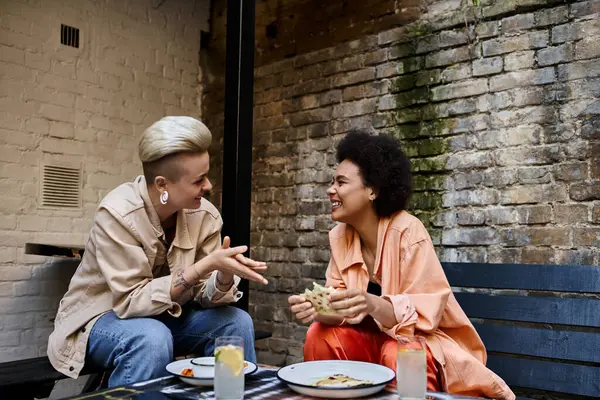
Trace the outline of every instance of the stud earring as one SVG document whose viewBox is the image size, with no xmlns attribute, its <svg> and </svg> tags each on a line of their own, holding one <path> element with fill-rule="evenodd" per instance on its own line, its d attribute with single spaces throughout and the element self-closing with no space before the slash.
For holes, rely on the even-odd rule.
<svg viewBox="0 0 600 400">
<path fill-rule="evenodd" d="M 160 196 L 160 201 L 163 205 L 167 204 L 169 195 L 167 191 L 165 190 Z"/>
</svg>

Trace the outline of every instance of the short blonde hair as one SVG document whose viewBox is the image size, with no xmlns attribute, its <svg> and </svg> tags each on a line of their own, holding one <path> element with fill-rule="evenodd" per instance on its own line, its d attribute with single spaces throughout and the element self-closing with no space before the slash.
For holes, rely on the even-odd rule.
<svg viewBox="0 0 600 400">
<path fill-rule="evenodd" d="M 152 182 L 157 175 L 162 174 L 172 180 L 177 180 L 179 173 L 176 165 L 170 160 L 176 155 L 182 153 L 202 153 L 209 150 L 212 139 L 211 131 L 200 121 L 188 116 L 170 116 L 160 119 L 145 130 L 140 139 L 138 149 L 138 154 L 143 166 L 144 174 L 148 183 Z"/>
</svg>

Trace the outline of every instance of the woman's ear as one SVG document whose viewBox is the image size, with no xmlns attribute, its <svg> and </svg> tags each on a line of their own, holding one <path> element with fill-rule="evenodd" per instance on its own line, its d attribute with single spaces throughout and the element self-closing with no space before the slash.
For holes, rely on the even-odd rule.
<svg viewBox="0 0 600 400">
<path fill-rule="evenodd" d="M 374 189 L 370 188 L 369 189 L 369 200 L 372 202 L 377 198 L 378 194 Z"/>
<path fill-rule="evenodd" d="M 160 175 L 158 176 L 156 176 L 154 180 L 154 183 L 157 189 L 162 193 L 162 191 L 167 190 L 167 181 L 165 177 Z"/>
</svg>

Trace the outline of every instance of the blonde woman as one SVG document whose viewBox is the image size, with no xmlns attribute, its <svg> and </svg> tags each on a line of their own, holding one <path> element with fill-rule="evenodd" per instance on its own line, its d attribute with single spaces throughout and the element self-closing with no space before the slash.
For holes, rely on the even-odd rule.
<svg viewBox="0 0 600 400">
<path fill-rule="evenodd" d="M 235 334 L 244 338 L 246 360 L 255 361 L 253 323 L 248 313 L 226 304 L 236 302 L 243 294 L 236 289 L 241 277 L 265 284 L 266 280 L 256 271 L 266 270 L 266 264 L 243 257 L 247 246 L 229 247 L 230 241 L 226 236 L 221 244 L 222 219 L 216 208 L 202 196 L 213 188 L 208 178 L 211 134 L 206 126 L 193 117 L 163 117 L 144 132 L 139 143 L 139 155 L 143 168 L 143 175 L 114 189 L 101 202 L 96 213 L 83 258 L 70 283 L 68 291 L 60 302 L 54 330 L 49 339 L 48 354 L 53 367 L 66 375 L 75 378 L 86 363 L 113 370 L 109 380 L 109 387 L 132 383 L 164 375 L 166 365 L 173 360 L 174 354 L 197 353 L 211 355 L 214 349 L 214 337 Z"/>
</svg>

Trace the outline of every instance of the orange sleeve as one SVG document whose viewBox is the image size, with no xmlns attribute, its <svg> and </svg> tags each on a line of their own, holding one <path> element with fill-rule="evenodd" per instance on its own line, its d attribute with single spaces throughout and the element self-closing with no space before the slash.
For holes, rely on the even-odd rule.
<svg viewBox="0 0 600 400">
<path fill-rule="evenodd" d="M 384 296 L 393 304 L 398 324 L 387 332 L 389 333 L 401 334 L 413 334 L 415 329 L 427 333 L 433 333 L 437 328 L 443 315 L 451 290 L 435 251 L 431 239 L 423 239 L 408 247 L 401 262 L 400 274 L 401 286 L 400 294 Z"/>
</svg>

